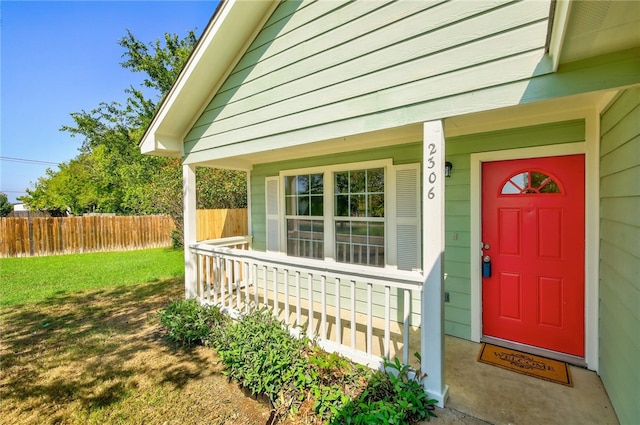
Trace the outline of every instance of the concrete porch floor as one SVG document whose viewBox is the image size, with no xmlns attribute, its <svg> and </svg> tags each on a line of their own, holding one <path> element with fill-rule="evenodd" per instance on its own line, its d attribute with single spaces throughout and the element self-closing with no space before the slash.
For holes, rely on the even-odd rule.
<svg viewBox="0 0 640 425">
<path fill-rule="evenodd" d="M 568 387 L 485 364 L 476 361 L 481 345 L 466 340 L 447 336 L 445 340 L 445 381 L 449 387 L 449 398 L 445 408 L 437 411 L 438 418 L 430 420 L 431 424 L 479 425 L 494 424 L 542 425 L 559 424 L 565 425 L 580 424 L 615 425 L 619 423 L 601 380 L 595 372 L 572 366 L 571 371 L 574 387 Z"/>
</svg>

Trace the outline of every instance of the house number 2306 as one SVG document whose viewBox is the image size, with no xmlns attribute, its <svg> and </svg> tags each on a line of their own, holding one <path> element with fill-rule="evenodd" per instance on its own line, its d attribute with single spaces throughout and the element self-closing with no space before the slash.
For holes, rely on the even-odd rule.
<svg viewBox="0 0 640 425">
<path fill-rule="evenodd" d="M 435 158 L 437 151 L 436 145 L 433 143 L 428 144 L 428 154 L 430 155 L 427 159 L 428 186 L 427 189 L 427 198 L 431 200 L 435 198 L 436 195 L 435 190 L 435 184 L 437 181 L 437 176 L 436 171 L 434 168 L 436 164 Z"/>
</svg>

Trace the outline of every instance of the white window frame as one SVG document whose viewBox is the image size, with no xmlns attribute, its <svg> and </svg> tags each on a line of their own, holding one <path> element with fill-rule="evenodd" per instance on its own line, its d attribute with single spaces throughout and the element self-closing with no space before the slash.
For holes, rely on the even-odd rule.
<svg viewBox="0 0 640 425">
<path fill-rule="evenodd" d="M 323 192 L 324 198 L 323 212 L 324 222 L 324 262 L 336 262 L 335 243 L 335 213 L 334 209 L 335 191 L 334 173 L 339 172 L 378 168 L 384 168 L 384 192 L 385 214 L 384 221 L 385 243 L 385 268 L 392 266 L 396 261 L 390 255 L 390 231 L 393 227 L 393 219 L 389 212 L 389 207 L 393 198 L 389 192 L 392 187 L 393 163 L 392 159 L 379 160 L 337 164 L 304 168 L 281 170 L 279 174 L 280 187 L 284 188 L 285 177 L 290 176 L 313 174 L 323 174 L 324 188 Z M 285 198 L 283 190 L 279 195 L 280 227 L 280 245 L 283 253 L 287 254 L 287 236 L 285 206 Z M 380 268 L 376 266 L 360 265 L 364 267 Z M 395 204 L 390 209 L 395 212 Z"/>
</svg>

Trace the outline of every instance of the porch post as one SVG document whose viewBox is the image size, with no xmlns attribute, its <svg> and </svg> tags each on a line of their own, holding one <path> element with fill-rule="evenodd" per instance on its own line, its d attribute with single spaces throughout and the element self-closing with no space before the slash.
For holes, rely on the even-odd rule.
<svg viewBox="0 0 640 425">
<path fill-rule="evenodd" d="M 424 383 L 425 389 L 430 397 L 438 400 L 438 406 L 444 407 L 448 393 L 448 387 L 444 382 L 444 293 L 444 150 L 444 131 L 442 121 L 424 122 L 423 153 L 423 167 L 422 171 L 423 183 L 423 215 L 422 219 L 423 243 L 423 268 L 425 277 L 421 308 L 421 339 L 422 373 L 428 373 Z"/>
<path fill-rule="evenodd" d="M 184 225 L 183 229 L 184 235 L 184 240 L 185 284 L 185 299 L 196 298 L 197 294 L 197 260 L 190 252 L 189 245 L 196 242 L 196 188 L 195 165 L 183 165 L 183 215 Z"/>
</svg>

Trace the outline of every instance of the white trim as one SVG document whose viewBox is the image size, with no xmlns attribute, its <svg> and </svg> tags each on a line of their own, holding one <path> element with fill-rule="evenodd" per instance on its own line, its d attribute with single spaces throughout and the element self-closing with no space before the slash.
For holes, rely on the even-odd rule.
<svg viewBox="0 0 640 425">
<path fill-rule="evenodd" d="M 549 42 L 549 51 L 548 53 L 552 61 L 552 66 L 553 72 L 556 72 L 558 68 L 565 35 L 566 34 L 571 6 L 571 0 L 556 0 L 555 8 L 552 27 L 551 38 Z"/>
<path fill-rule="evenodd" d="M 444 128 L 442 120 L 423 123 L 422 202 L 422 236 L 423 242 L 422 263 L 425 277 L 421 307 L 421 370 L 427 373 L 424 384 L 429 395 L 438 401 L 438 406 L 443 407 L 448 397 L 448 387 L 445 383 L 444 310 L 444 302 L 445 199 L 444 169 L 445 147 Z"/>
<path fill-rule="evenodd" d="M 285 188 L 284 179 L 288 176 L 311 174 L 323 174 L 325 181 L 323 196 L 324 201 L 323 216 L 325 232 L 324 237 L 324 256 L 323 261 L 330 262 L 336 262 L 335 255 L 335 238 L 333 230 L 335 221 L 334 210 L 334 191 L 332 174 L 336 172 L 378 168 L 383 168 L 385 176 L 385 217 L 381 220 L 366 220 L 370 221 L 381 221 L 385 223 L 385 269 L 390 267 L 390 259 L 388 255 L 388 230 L 390 225 L 387 207 L 389 203 L 388 192 L 389 176 L 393 171 L 393 159 L 388 159 L 336 164 L 293 169 L 280 170 L 278 178 L 279 184 L 283 189 L 279 195 L 279 211 L 281 251 L 286 254 L 287 250 L 287 243 L 286 208 L 284 192 Z M 331 181 L 328 186 L 326 182 L 327 176 L 331 176 Z"/>
<path fill-rule="evenodd" d="M 183 224 L 185 275 L 185 298 L 189 299 L 197 297 L 197 285 L 198 277 L 197 260 L 193 255 L 188 248 L 190 245 L 196 243 L 197 236 L 196 229 L 196 167 L 193 165 L 183 165 L 183 192 L 184 196 L 183 203 Z"/>
<path fill-rule="evenodd" d="M 598 146 L 599 140 L 594 118 L 586 116 L 586 141 L 582 142 L 478 153 L 471 153 L 470 158 L 471 171 L 470 176 L 470 212 L 471 216 L 470 231 L 471 285 L 471 341 L 479 342 L 482 335 L 482 303 L 480 263 L 481 229 L 481 210 L 482 162 L 578 154 L 585 154 L 585 352 L 585 361 L 589 369 L 598 371 L 598 241 L 599 235 L 598 212 Z"/>
<path fill-rule="evenodd" d="M 599 371 L 599 272 L 600 220 L 600 120 L 598 111 L 593 112 L 585 117 L 585 138 L 586 142 L 585 165 L 585 336 L 586 340 L 585 351 L 585 359 L 588 369 Z"/>
<path fill-rule="evenodd" d="M 381 168 L 393 166 L 393 159 L 384 159 L 378 160 L 336 164 L 330 164 L 323 166 L 319 166 L 303 168 L 281 170 L 279 174 L 281 179 L 287 176 L 303 174 L 315 174 L 331 172 L 335 172 L 357 170 L 373 168 Z"/>
</svg>

